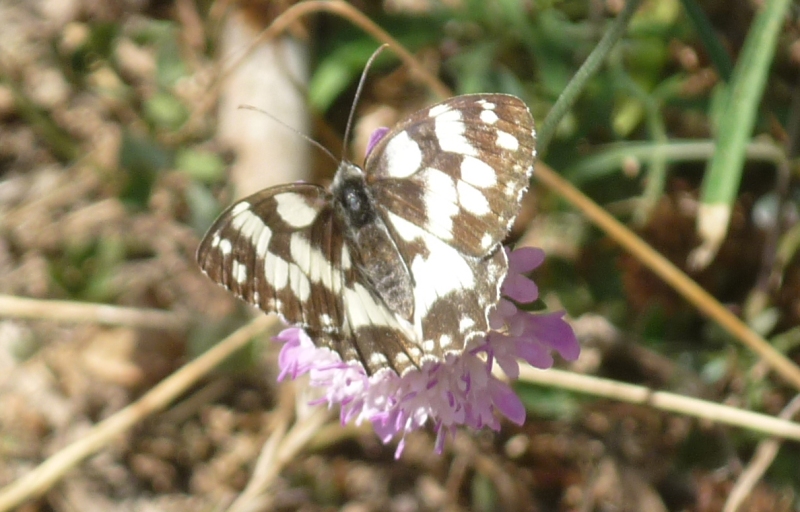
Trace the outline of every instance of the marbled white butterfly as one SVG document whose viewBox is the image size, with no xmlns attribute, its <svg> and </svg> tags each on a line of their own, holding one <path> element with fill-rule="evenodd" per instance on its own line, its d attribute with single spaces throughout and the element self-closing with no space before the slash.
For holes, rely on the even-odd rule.
<svg viewBox="0 0 800 512">
<path fill-rule="evenodd" d="M 500 94 L 475 94 L 455 97 L 409 115 L 381 139 L 367 157 L 364 169 L 342 160 L 329 189 L 303 182 L 267 188 L 230 206 L 213 224 L 198 247 L 197 259 L 204 273 L 242 299 L 267 312 L 275 312 L 289 323 L 302 326 L 317 345 L 338 351 L 344 361 L 359 361 L 370 375 L 387 368 L 400 374 L 429 360 L 442 360 L 448 353 L 461 353 L 473 339 L 481 338 L 489 329 L 488 314 L 497 302 L 508 262 L 501 244 L 517 214 L 532 171 L 535 154 L 535 135 L 532 116 L 523 101 L 513 96 Z"/>
</svg>

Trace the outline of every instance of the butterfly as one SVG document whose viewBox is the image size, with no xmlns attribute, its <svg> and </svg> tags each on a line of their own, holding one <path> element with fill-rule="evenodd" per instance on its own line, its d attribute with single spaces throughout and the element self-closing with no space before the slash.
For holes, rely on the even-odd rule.
<svg viewBox="0 0 800 512">
<path fill-rule="evenodd" d="M 359 362 L 369 375 L 388 369 L 401 375 L 430 361 L 442 361 L 449 354 L 460 354 L 489 331 L 489 314 L 500 298 L 500 287 L 509 266 L 501 244 L 517 215 L 532 172 L 536 152 L 533 119 L 523 100 L 505 93 L 460 95 L 413 113 L 394 126 L 370 151 L 362 168 L 346 160 L 341 161 L 329 188 L 303 182 L 267 188 L 229 206 L 212 225 L 198 247 L 197 260 L 203 272 L 241 299 L 304 329 L 317 345 L 335 350 L 343 360 Z"/>
</svg>

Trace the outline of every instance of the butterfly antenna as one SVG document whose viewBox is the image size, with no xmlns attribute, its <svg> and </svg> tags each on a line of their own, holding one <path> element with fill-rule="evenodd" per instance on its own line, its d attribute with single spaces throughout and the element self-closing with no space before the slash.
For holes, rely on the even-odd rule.
<svg viewBox="0 0 800 512">
<path fill-rule="evenodd" d="M 331 152 L 320 143 L 282 121 L 273 115 L 266 111 L 257 107 L 249 105 L 239 105 L 239 109 L 256 111 L 265 115 L 280 125 L 295 133 L 306 141 L 317 147 L 334 161 L 338 166 L 339 160 Z"/>
<path fill-rule="evenodd" d="M 377 48 L 369 58 L 361 75 L 347 121 L 343 142 L 342 155 L 342 159 L 346 159 L 345 156 L 351 130 L 352 123 L 357 105 L 367 76 L 369 70 L 375 60 L 382 51 L 390 45 L 385 43 Z"/>
</svg>

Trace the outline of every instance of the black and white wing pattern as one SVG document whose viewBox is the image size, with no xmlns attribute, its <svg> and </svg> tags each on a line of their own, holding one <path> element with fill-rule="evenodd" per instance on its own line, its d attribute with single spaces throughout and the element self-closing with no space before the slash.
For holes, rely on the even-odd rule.
<svg viewBox="0 0 800 512">
<path fill-rule="evenodd" d="M 408 322 L 402 323 L 380 302 L 355 266 L 354 254 L 343 237 L 345 228 L 335 213 L 329 192 L 319 186 L 308 184 L 290 184 L 265 189 L 232 205 L 215 221 L 198 247 L 197 260 L 202 270 L 213 280 L 240 298 L 264 311 L 277 313 L 289 323 L 302 326 L 314 341 L 339 352 L 343 359 L 361 361 L 370 373 L 389 366 L 389 359 L 419 360 L 420 355 L 411 356 L 403 341 L 414 338 Z"/>
<path fill-rule="evenodd" d="M 527 188 L 535 156 L 535 137 L 532 117 L 522 100 L 501 93 L 459 96 L 414 113 L 392 129 L 371 152 L 363 169 L 342 161 L 330 189 L 307 184 L 284 185 L 263 190 L 231 206 L 213 224 L 199 246 L 197 256 L 201 269 L 212 279 L 263 311 L 279 313 L 287 322 L 303 326 L 316 344 L 336 350 L 345 361 L 359 361 L 370 374 L 386 369 L 402 373 L 429 360 L 440 360 L 450 353 L 459 353 L 489 330 L 487 314 L 497 302 L 508 265 L 501 243 L 519 210 L 520 201 Z"/>
<path fill-rule="evenodd" d="M 463 254 L 480 257 L 486 255 L 505 238 L 519 210 L 521 199 L 528 187 L 535 157 L 535 135 L 532 117 L 526 105 L 517 97 L 500 94 L 475 94 L 459 96 L 413 114 L 393 128 L 372 151 L 365 166 L 378 203 L 383 207 L 446 242 Z"/>
</svg>

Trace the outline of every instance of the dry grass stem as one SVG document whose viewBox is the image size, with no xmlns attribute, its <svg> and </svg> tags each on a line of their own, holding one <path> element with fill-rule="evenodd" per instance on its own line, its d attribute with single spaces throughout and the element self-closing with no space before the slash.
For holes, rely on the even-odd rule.
<svg viewBox="0 0 800 512">
<path fill-rule="evenodd" d="M 729 495 L 722 512 L 737 512 L 740 508 L 744 501 L 772 463 L 776 456 L 782 443 L 780 439 L 771 438 L 761 441 L 758 445 L 748 465 L 740 475 Z M 800 395 L 796 395 L 780 413 L 779 417 L 786 420 L 793 418 L 800 410 Z"/>
<path fill-rule="evenodd" d="M 269 440 L 265 443 L 258 460 L 252 477 L 243 492 L 225 512 L 253 512 L 269 509 L 271 498 L 266 493 L 285 465 L 302 451 L 317 434 L 330 417 L 330 411 L 322 406 L 312 410 L 309 415 L 298 419 L 290 430 L 286 431 L 288 424 L 288 417 L 283 417 L 283 421 L 274 431 Z"/>
<path fill-rule="evenodd" d="M 791 440 L 800 441 L 800 424 L 766 415 L 663 391 L 656 391 L 645 387 L 554 369 L 544 371 L 523 365 L 520 368 L 520 381 L 543 385 L 610 399 L 650 406 L 656 409 L 708 420 L 723 424 L 740 427 L 756 432 Z"/>
<path fill-rule="evenodd" d="M 91 323 L 153 329 L 183 331 L 188 327 L 188 319 L 176 313 L 162 310 L 125 307 L 102 304 L 95 304 L 70 301 L 48 300 L 25 298 L 7 295 L 0 295 L 0 317 L 34 320 L 44 320 L 79 323 Z"/>
</svg>

